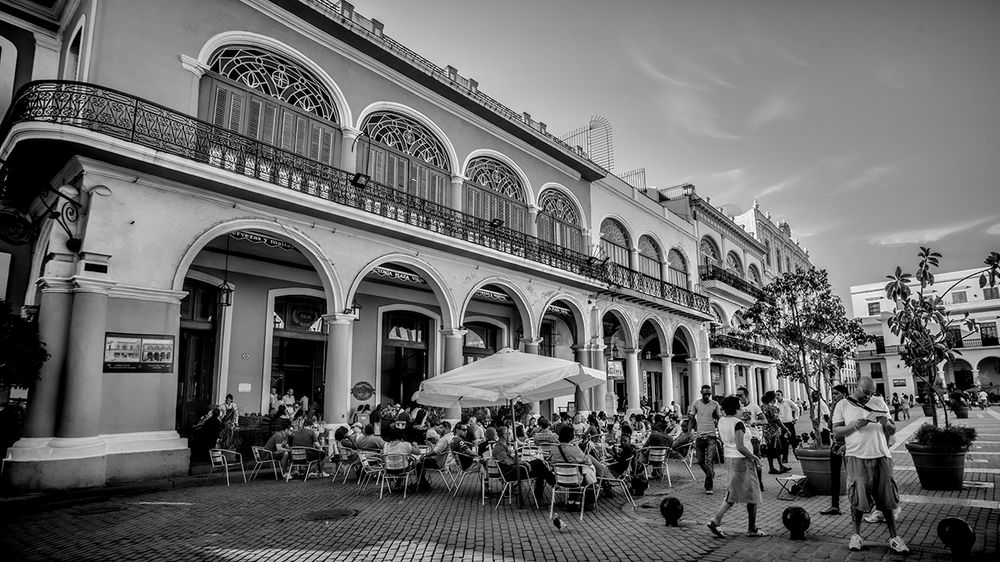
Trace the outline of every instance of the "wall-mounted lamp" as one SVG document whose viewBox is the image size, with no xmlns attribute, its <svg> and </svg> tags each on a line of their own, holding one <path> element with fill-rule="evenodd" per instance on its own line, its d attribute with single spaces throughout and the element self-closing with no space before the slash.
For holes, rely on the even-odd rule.
<svg viewBox="0 0 1000 562">
<path fill-rule="evenodd" d="M 217 304 L 221 307 L 228 307 L 232 305 L 232 300 L 233 290 L 228 282 L 228 262 L 231 236 L 226 233 L 226 249 L 223 281 L 217 286 L 218 296 Z"/>
<path fill-rule="evenodd" d="M 356 172 L 350 181 L 352 185 L 360 189 L 365 189 L 368 185 L 371 180 L 370 176 L 366 174 L 361 172 Z"/>
<path fill-rule="evenodd" d="M 490 219 L 489 225 L 494 228 L 497 228 L 504 225 L 505 220 L 500 218 L 495 218 L 491 220 Z"/>
<path fill-rule="evenodd" d="M 360 321 L 360 313 L 361 307 L 355 299 L 350 306 L 344 309 L 343 314 L 349 314 L 353 316 L 355 321 Z"/>
<path fill-rule="evenodd" d="M 82 240 L 76 237 L 69 227 L 69 223 L 76 223 L 79 217 L 80 203 L 55 189 L 47 188 L 38 195 L 46 210 L 46 215 L 57 223 L 66 233 L 68 238 L 65 244 L 67 249 L 73 253 L 79 252 L 82 246 Z M 49 203 L 48 198 L 51 193 L 58 197 Z M 64 200 L 60 207 L 59 198 Z M 78 191 L 73 187 L 74 196 Z"/>
</svg>

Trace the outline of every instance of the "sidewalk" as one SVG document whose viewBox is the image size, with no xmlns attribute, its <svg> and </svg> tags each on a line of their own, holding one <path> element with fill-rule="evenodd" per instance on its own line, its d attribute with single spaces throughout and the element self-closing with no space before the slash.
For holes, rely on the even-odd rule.
<svg viewBox="0 0 1000 562">
<path fill-rule="evenodd" d="M 722 501 L 727 476 L 723 465 L 716 477 L 716 494 L 708 497 L 701 488 L 701 470 L 694 466 L 694 483 L 683 466 L 671 465 L 674 487 L 654 480 L 635 510 L 620 497 L 601 499 L 595 511 L 587 513 L 582 523 L 576 514 L 556 510 L 569 529 L 560 532 L 549 522 L 547 504 L 543 510 L 480 506 L 477 482 L 468 482 L 454 499 L 435 478 L 433 492 L 378 499 L 377 489 L 358 494 L 357 486 L 325 479 L 284 483 L 266 480 L 226 487 L 223 479 L 196 477 L 140 486 L 0 500 L 0 547 L 19 560 L 387 560 L 773 560 L 818 559 L 878 560 L 903 558 L 888 553 L 885 525 L 865 524 L 866 550 L 851 554 L 845 545 L 852 526 L 847 516 L 821 516 L 818 512 L 829 505 L 829 497 L 804 498 L 791 502 L 774 500 L 778 486 L 767 476 L 758 524 L 773 536 L 753 539 L 734 532 L 729 539 L 716 539 L 703 527 Z M 979 560 L 997 560 L 1000 502 L 995 485 L 1000 471 L 1000 410 L 973 411 L 965 422 L 980 431 L 978 447 L 970 454 L 966 479 L 975 485 L 957 492 L 928 492 L 921 490 L 904 449 L 896 451 L 898 481 L 903 499 L 900 532 L 913 551 L 907 560 L 950 559 L 950 554 L 936 537 L 936 522 L 947 516 L 962 517 L 975 527 L 978 537 L 975 552 Z M 792 541 L 780 522 L 781 512 L 790 505 L 802 505 L 813 517 L 806 541 Z M 680 498 L 686 509 L 679 529 L 666 528 L 658 512 L 659 501 L 668 494 Z M 745 531 L 747 514 L 739 505 L 727 514 L 723 530 Z"/>
</svg>

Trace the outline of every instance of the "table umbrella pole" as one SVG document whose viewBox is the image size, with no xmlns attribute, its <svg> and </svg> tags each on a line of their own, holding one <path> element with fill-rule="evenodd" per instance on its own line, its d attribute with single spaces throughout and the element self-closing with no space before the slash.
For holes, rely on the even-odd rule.
<svg viewBox="0 0 1000 562">
<path fill-rule="evenodd" d="M 518 508 L 523 508 L 523 503 L 521 483 L 521 477 L 519 457 L 519 450 L 517 446 L 516 425 L 513 401 L 509 399 L 508 404 L 510 408 L 511 418 L 511 427 L 510 436 L 512 437 L 514 444 L 515 464 L 516 480 L 518 493 L 517 497 L 518 501 Z"/>
</svg>

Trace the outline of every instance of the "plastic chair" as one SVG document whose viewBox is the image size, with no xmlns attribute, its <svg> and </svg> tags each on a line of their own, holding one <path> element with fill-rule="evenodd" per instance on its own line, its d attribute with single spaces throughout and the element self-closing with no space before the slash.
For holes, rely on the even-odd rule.
<svg viewBox="0 0 1000 562">
<path fill-rule="evenodd" d="M 229 471 L 238 466 L 243 476 L 244 483 L 247 482 L 245 471 L 243 465 L 242 455 L 234 451 L 223 449 L 210 449 L 209 454 L 211 463 L 211 467 L 208 475 L 209 479 L 216 470 L 220 470 L 225 473 L 227 486 L 230 486 L 230 480 Z"/>
<path fill-rule="evenodd" d="M 291 461 L 289 465 L 289 469 L 284 481 L 288 482 L 291 478 L 291 475 L 294 468 L 299 467 L 304 467 L 305 471 L 303 482 L 307 481 L 314 465 L 319 469 L 319 462 L 318 458 L 310 459 L 310 452 L 313 452 L 321 457 L 323 453 L 321 450 L 310 447 L 292 447 L 290 454 Z"/>
<path fill-rule="evenodd" d="M 400 454 L 387 454 L 383 456 L 384 463 L 381 478 L 380 491 L 379 498 L 382 499 L 384 492 L 387 486 L 391 495 L 392 491 L 390 481 L 397 482 L 402 479 L 404 486 L 404 494 L 403 498 L 405 499 L 407 494 L 409 481 L 409 477 L 414 471 L 411 455 L 399 453 Z"/>
<path fill-rule="evenodd" d="M 569 463 L 557 463 L 552 466 L 556 481 L 553 487 L 550 505 L 550 520 L 553 516 L 555 501 L 558 494 L 564 494 L 568 497 L 574 494 L 580 494 L 580 520 L 583 521 L 586 501 L 586 493 L 589 488 L 593 488 L 595 496 L 595 506 L 596 508 L 597 483 L 587 485 L 582 471 L 588 465 Z"/>
<path fill-rule="evenodd" d="M 249 480 L 253 480 L 257 477 L 264 466 L 270 464 L 275 480 L 279 479 L 280 468 L 277 461 L 274 457 L 272 452 L 262 447 L 256 446 L 251 447 L 255 463 L 250 475 Z"/>
<path fill-rule="evenodd" d="M 634 457 L 628 457 L 627 462 L 629 468 L 621 475 L 617 477 L 603 477 L 599 475 L 597 484 L 603 487 L 606 484 L 610 486 L 619 486 L 628 502 L 632 503 L 633 507 L 637 507 L 631 492 L 631 475 Z"/>
</svg>

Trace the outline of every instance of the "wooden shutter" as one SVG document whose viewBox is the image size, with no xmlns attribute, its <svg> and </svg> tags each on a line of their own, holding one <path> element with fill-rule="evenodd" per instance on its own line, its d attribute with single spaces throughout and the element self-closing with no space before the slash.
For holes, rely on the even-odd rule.
<svg viewBox="0 0 1000 562">
<path fill-rule="evenodd" d="M 241 130 L 245 94 L 234 89 L 219 83 L 214 83 L 214 106 L 211 112 L 213 124 L 239 133 Z"/>
</svg>

